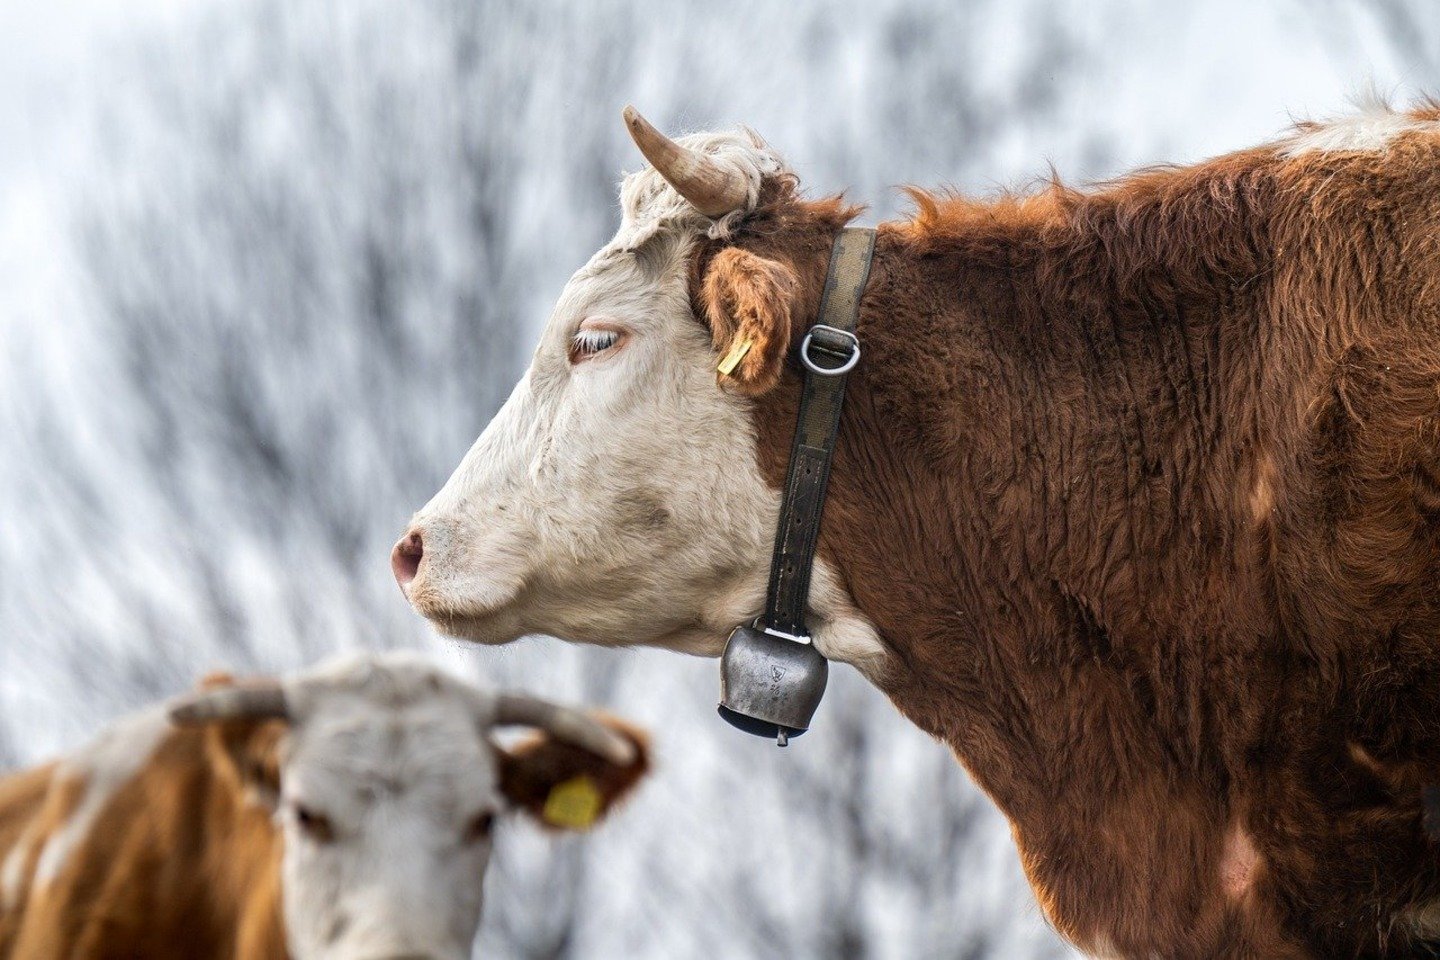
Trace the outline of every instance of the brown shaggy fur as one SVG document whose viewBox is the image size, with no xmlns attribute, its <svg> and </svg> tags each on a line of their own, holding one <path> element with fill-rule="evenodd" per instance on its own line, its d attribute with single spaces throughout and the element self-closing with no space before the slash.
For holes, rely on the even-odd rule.
<svg viewBox="0 0 1440 960">
<path fill-rule="evenodd" d="M 748 395 L 760 395 L 774 388 L 780 377 L 793 333 L 791 307 L 797 278 L 785 265 L 736 247 L 719 250 L 710 262 L 705 274 L 702 298 L 715 349 L 723 357 L 748 342 L 750 346 L 739 363 L 728 375 L 728 383 Z"/>
<path fill-rule="evenodd" d="M 883 225 L 859 328 L 865 354 L 849 388 L 821 545 L 893 655 L 882 685 L 901 711 L 947 744 L 1011 820 L 1024 866 L 1045 912 L 1064 936 L 1094 952 L 1127 957 L 1400 957 L 1417 948 L 1407 913 L 1440 898 L 1440 854 L 1421 828 L 1420 785 L 1440 778 L 1440 134 L 1406 132 L 1385 151 L 1284 155 L 1264 147 L 1181 169 L 1150 170 L 1088 193 L 1059 187 L 985 203 L 915 191 L 915 218 Z M 802 202 L 789 183 L 774 183 L 736 236 L 700 248 L 691 285 L 699 317 L 717 308 L 706 271 L 744 254 L 781 263 L 798 278 L 792 343 L 815 314 L 834 232 L 855 212 L 838 201 Z M 794 363 L 754 407 L 762 470 L 777 487 L 783 478 L 800 382 Z"/>
<path fill-rule="evenodd" d="M 28 960 L 85 960 L 104 957 L 186 958 L 207 957 L 257 960 L 286 957 L 280 909 L 280 841 L 266 808 L 245 802 L 233 769 L 218 768 L 210 759 L 216 745 L 206 731 L 186 730 L 170 733 L 141 772 L 112 796 L 86 839 L 52 883 L 36 890 L 28 883 L 17 909 L 0 914 L 0 957 Z M 84 790 L 81 779 L 51 777 L 46 790 L 15 806 L 31 809 L 39 840 L 63 827 Z M 34 843 L 26 875 L 32 875 L 42 843 Z M 24 780 L 32 775 L 21 773 L 0 784 Z"/>
<path fill-rule="evenodd" d="M 145 766 L 110 798 L 90 831 L 57 878 L 39 890 L 30 882 L 45 839 L 64 826 L 84 794 L 85 783 L 54 764 L 0 778 L 0 863 L 17 843 L 30 841 L 20 900 L 9 911 L 0 903 L 0 958 L 18 960 L 98 960 L 102 958 L 278 960 L 288 959 L 283 920 L 280 871 L 283 841 L 271 818 L 280 783 L 279 751 L 285 723 L 272 720 L 221 723 L 169 732 Z M 545 799 L 536 792 L 585 773 L 601 787 L 603 813 L 627 794 L 649 767 L 647 739 L 622 720 L 600 718 L 641 748 L 636 763 L 620 771 L 592 756 L 538 733 L 511 753 L 495 748 L 505 794 L 512 805 L 539 816 Z M 215 674 L 201 683 L 207 688 L 233 681 Z"/>
</svg>

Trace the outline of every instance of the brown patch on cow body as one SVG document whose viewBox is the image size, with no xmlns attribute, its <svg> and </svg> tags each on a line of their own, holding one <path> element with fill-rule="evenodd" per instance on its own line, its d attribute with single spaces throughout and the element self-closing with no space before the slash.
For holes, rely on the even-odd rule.
<svg viewBox="0 0 1440 960">
<path fill-rule="evenodd" d="M 46 840 L 65 823 L 80 801 L 85 785 L 79 778 L 60 778 L 57 764 L 48 764 L 0 779 L 0 848 L 4 853 L 0 860 L 0 957 L 19 956 L 14 951 L 21 920 L 32 893 L 34 873 Z"/>
<path fill-rule="evenodd" d="M 913 220 L 882 225 L 859 327 L 865 358 L 850 379 L 821 546 L 892 653 L 882 685 L 901 711 L 947 744 L 1010 818 L 1022 859 L 1046 913 L 1066 937 L 1129 957 L 1403 957 L 1414 945 L 1403 912 L 1440 897 L 1440 864 L 1421 827 L 1418 789 L 1396 789 L 1440 768 L 1439 535 L 1434 521 L 1440 418 L 1440 136 L 1402 131 L 1379 153 L 1245 151 L 1187 168 L 1148 171 L 1090 193 L 1061 188 L 988 202 L 919 193 Z M 794 312 L 814 317 L 834 232 L 849 213 L 836 200 L 812 205 L 777 187 L 728 243 L 789 266 L 799 279 Z M 801 379 L 790 362 L 777 387 L 755 401 L 759 465 L 772 485 L 782 484 Z M 1388 772 L 1385 784 L 1347 751 L 1353 741 Z M 700 247 L 696 280 L 724 243 Z"/>
<path fill-rule="evenodd" d="M 30 829 L 36 815 L 50 788 L 56 765 L 53 762 L 0 779 L 0 858 L 18 846 L 22 835 Z"/>
<path fill-rule="evenodd" d="M 164 960 L 205 956 L 252 960 L 282 960 L 287 956 L 280 910 L 280 839 L 265 809 L 248 803 L 207 761 L 207 731 L 184 730 L 168 734 L 148 763 L 107 800 L 90 830 L 48 884 L 30 885 L 43 841 L 63 828 L 85 793 L 82 780 L 53 774 L 54 767 L 19 773 L 0 781 L 0 840 L 23 820 L 33 840 L 24 898 L 15 910 L 0 912 L 0 956 L 38 960 L 84 960 L 102 957 L 142 957 Z"/>
</svg>

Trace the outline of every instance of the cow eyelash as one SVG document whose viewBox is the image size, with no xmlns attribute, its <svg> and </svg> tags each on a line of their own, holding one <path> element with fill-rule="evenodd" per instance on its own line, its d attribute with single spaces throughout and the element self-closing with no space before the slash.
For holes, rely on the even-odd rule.
<svg viewBox="0 0 1440 960">
<path fill-rule="evenodd" d="M 603 328 L 583 328 L 575 332 L 571 339 L 569 355 L 571 363 L 577 363 L 606 351 L 618 345 L 622 338 L 621 331 Z"/>
</svg>

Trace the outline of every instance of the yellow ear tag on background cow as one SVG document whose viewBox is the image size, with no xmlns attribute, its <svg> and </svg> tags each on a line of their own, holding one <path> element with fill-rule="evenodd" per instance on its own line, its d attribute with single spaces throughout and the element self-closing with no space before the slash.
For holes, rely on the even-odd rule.
<svg viewBox="0 0 1440 960">
<path fill-rule="evenodd" d="M 753 340 L 747 339 L 737 342 L 720 362 L 716 369 L 721 376 L 730 376 L 735 369 L 747 354 L 753 345 Z"/>
<path fill-rule="evenodd" d="M 542 817 L 545 822 L 553 826 L 584 831 L 593 825 L 601 813 L 603 798 L 598 788 L 589 776 L 582 775 L 559 783 L 550 790 L 543 808 Z"/>
</svg>

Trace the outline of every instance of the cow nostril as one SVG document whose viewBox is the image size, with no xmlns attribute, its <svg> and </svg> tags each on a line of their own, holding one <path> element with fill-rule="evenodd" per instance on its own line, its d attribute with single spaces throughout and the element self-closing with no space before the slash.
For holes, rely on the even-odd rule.
<svg viewBox="0 0 1440 960">
<path fill-rule="evenodd" d="M 416 576 L 424 554 L 423 539 L 419 530 L 412 529 L 396 544 L 392 552 L 391 561 L 393 573 L 403 592 Z"/>
</svg>

